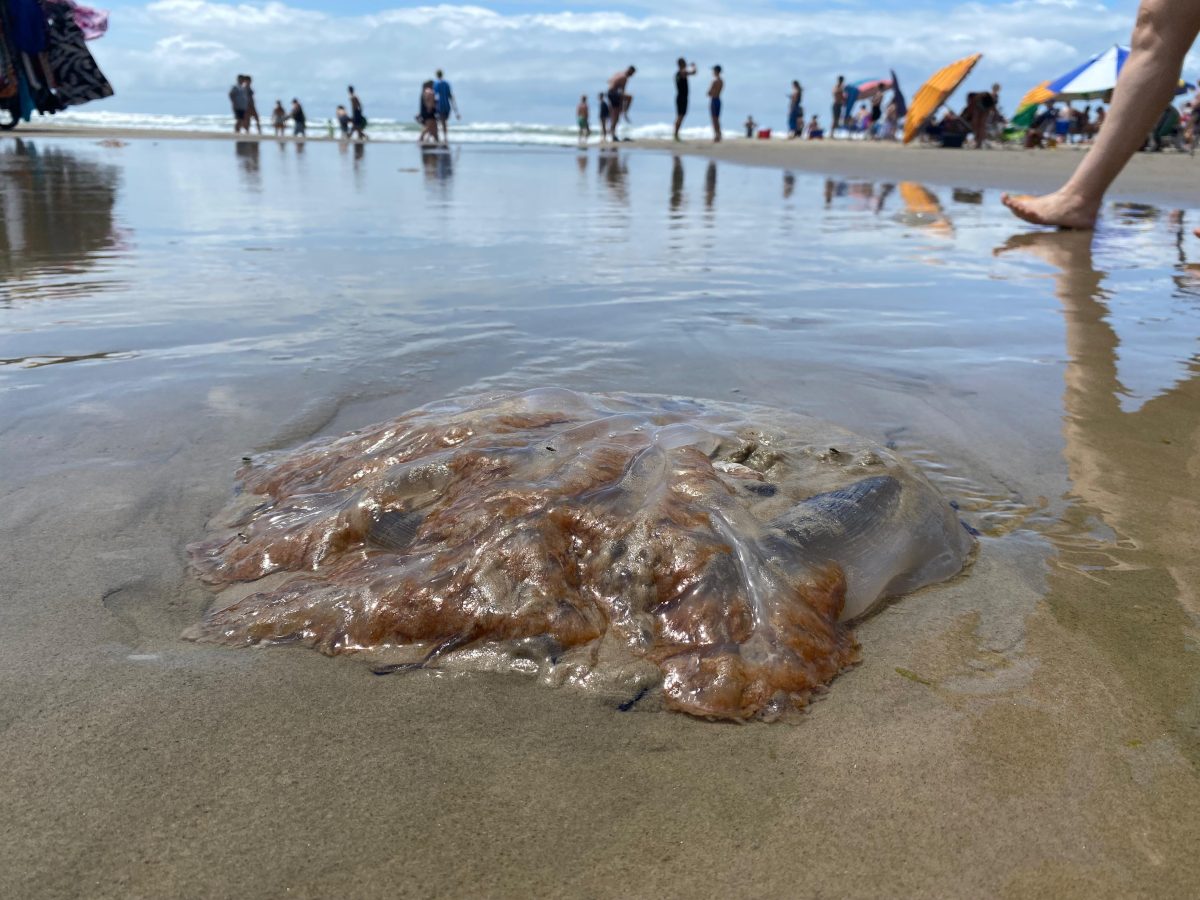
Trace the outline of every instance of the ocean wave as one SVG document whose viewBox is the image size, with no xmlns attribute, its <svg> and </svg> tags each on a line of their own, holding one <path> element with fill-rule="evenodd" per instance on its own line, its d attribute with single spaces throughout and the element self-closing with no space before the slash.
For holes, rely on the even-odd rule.
<svg viewBox="0 0 1200 900">
<path fill-rule="evenodd" d="M 218 134 L 230 132 L 233 124 L 229 115 L 181 115 L 125 113 L 106 111 L 70 111 L 36 121 L 39 126 L 81 127 L 140 130 L 188 131 Z M 450 131 L 452 140 L 465 143 L 576 145 L 578 132 L 576 128 L 535 123 L 491 122 L 451 122 Z M 371 118 L 368 130 L 371 139 L 385 141 L 415 141 L 421 129 L 417 123 L 385 118 Z M 622 125 L 621 134 L 636 140 L 669 139 L 674 131 L 671 123 L 663 122 L 640 125 Z M 309 137 L 323 137 L 337 134 L 333 120 L 312 117 L 308 121 Z M 688 139 L 706 139 L 711 133 L 707 127 L 684 128 L 681 135 Z M 593 130 L 592 143 L 599 142 L 598 124 Z M 264 116 L 264 132 L 271 133 L 268 117 Z"/>
</svg>

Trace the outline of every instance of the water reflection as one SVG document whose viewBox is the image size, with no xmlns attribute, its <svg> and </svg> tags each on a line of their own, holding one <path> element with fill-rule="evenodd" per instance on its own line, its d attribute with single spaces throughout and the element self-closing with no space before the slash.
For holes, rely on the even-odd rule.
<svg viewBox="0 0 1200 900">
<path fill-rule="evenodd" d="M 705 183 L 705 208 L 710 211 L 712 210 L 716 199 L 717 184 L 717 166 L 716 162 L 710 160 L 706 168 Z"/>
<path fill-rule="evenodd" d="M 17 295 L 43 298 L 91 293 L 106 286 L 102 283 L 72 279 L 47 285 L 42 279 L 46 275 L 67 274 L 75 276 L 120 245 L 113 213 L 121 182 L 117 166 L 92 161 L 56 147 L 44 148 L 19 139 L 0 149 L 0 177 L 4 184 L 0 196 L 0 305 L 6 305 Z"/>
<path fill-rule="evenodd" d="M 896 220 L 908 226 L 925 228 L 934 232 L 950 236 L 954 234 L 954 228 L 935 193 L 923 185 L 915 182 L 900 182 L 897 188 L 906 208 L 895 216 Z"/>
<path fill-rule="evenodd" d="M 237 141 L 235 145 L 235 151 L 239 166 L 239 170 L 246 188 L 256 192 L 261 191 L 260 150 L 260 142 L 254 141 Z"/>
<path fill-rule="evenodd" d="M 1118 375 L 1119 338 L 1110 321 L 1110 296 L 1104 287 L 1108 274 L 1094 267 L 1090 233 L 1044 232 L 1017 235 L 995 252 L 1032 254 L 1056 269 L 1055 290 L 1066 326 L 1067 361 L 1064 398 L 1065 454 L 1075 502 L 1051 537 L 1060 551 L 1059 566 L 1052 581 L 1051 608 L 1062 623 L 1087 636 L 1105 652 L 1113 666 L 1150 706 L 1157 706 L 1164 727 L 1181 737 L 1184 753 L 1200 765 L 1200 657 L 1193 651 L 1200 632 L 1200 561 L 1196 553 L 1196 524 L 1200 519 L 1200 491 L 1196 487 L 1196 461 L 1200 459 L 1200 432 L 1195 419 L 1200 406 L 1200 356 L 1189 360 L 1185 377 L 1132 412 L 1122 408 L 1121 397 L 1127 392 Z M 1116 539 L 1103 542 L 1087 537 L 1099 521 L 1116 532 Z M 1150 215 L 1148 208 L 1140 208 L 1137 216 Z"/>
<path fill-rule="evenodd" d="M 424 175 L 427 182 L 445 182 L 453 176 L 454 161 L 449 149 L 440 147 L 422 146 L 421 151 L 421 157 Z"/>
<path fill-rule="evenodd" d="M 881 183 L 876 190 L 876 183 L 827 178 L 824 182 L 823 189 L 824 204 L 827 209 L 832 207 L 835 199 L 846 199 L 850 201 L 849 206 L 852 210 L 870 212 L 877 215 L 882 211 L 887 200 L 895 189 L 895 185 L 888 182 Z M 786 189 L 785 180 L 785 195 L 791 195 Z"/>
<path fill-rule="evenodd" d="M 623 206 L 629 205 L 629 197 L 627 181 L 629 172 L 627 160 L 616 149 L 608 150 L 602 149 L 598 157 L 597 168 L 601 179 L 609 189 L 613 197 Z"/>
<path fill-rule="evenodd" d="M 671 174 L 670 197 L 670 218 L 675 221 L 682 218 L 682 211 L 684 200 L 685 172 L 683 162 L 679 156 L 674 156 Z"/>
</svg>

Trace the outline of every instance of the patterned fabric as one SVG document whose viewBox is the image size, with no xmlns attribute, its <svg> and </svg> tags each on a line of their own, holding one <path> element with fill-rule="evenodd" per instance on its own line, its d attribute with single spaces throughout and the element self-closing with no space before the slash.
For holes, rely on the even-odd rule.
<svg viewBox="0 0 1200 900">
<path fill-rule="evenodd" d="M 113 95 L 113 90 L 86 47 L 84 35 L 74 18 L 73 10 L 66 2 L 46 2 L 45 9 L 50 18 L 48 59 L 58 99 L 62 106 L 74 106 Z"/>
<path fill-rule="evenodd" d="M 5 33 L 3 16 L 0 14 L 0 99 L 9 99 L 16 96 L 18 91 L 17 78 L 14 61 L 15 57 L 14 51 L 8 41 Z"/>
<path fill-rule="evenodd" d="M 75 21 L 84 35 L 85 40 L 91 41 L 101 37 L 107 32 L 109 12 L 105 10 L 94 9 L 80 4 L 73 0 L 66 0 L 67 5 L 72 8 Z"/>
</svg>

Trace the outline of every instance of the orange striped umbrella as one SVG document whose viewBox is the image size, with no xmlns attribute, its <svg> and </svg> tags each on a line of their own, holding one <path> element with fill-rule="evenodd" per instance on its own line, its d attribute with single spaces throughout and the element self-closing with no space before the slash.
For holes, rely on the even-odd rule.
<svg viewBox="0 0 1200 900">
<path fill-rule="evenodd" d="M 969 74 L 981 57 L 981 52 L 949 64 L 933 75 L 918 91 L 909 107 L 905 123 L 904 142 L 909 144 L 929 119 Z"/>
<path fill-rule="evenodd" d="M 1018 105 L 1019 110 L 1031 105 L 1036 106 L 1040 105 L 1056 97 L 1056 93 L 1048 89 L 1049 82 L 1045 81 L 1033 88 L 1023 97 Z"/>
</svg>

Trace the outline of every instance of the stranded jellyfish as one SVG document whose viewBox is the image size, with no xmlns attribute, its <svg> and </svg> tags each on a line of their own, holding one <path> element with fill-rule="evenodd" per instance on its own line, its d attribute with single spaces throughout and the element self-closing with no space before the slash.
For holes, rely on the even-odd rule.
<svg viewBox="0 0 1200 900">
<path fill-rule="evenodd" d="M 233 646 L 299 643 L 327 654 L 364 653 L 379 672 L 418 668 L 531 672 L 549 684 L 574 684 L 616 697 L 722 720 L 772 719 L 797 708 L 859 658 L 850 623 L 884 599 L 949 578 L 963 569 L 974 544 L 949 504 L 912 465 L 862 438 L 802 416 L 760 407 L 654 396 L 586 395 L 556 388 L 454 399 L 425 406 L 384 424 L 250 461 L 240 473 L 240 494 L 208 541 L 190 547 L 191 563 L 204 580 L 222 591 L 212 609 L 186 637 Z"/>
</svg>

